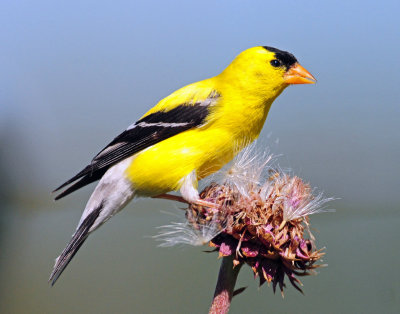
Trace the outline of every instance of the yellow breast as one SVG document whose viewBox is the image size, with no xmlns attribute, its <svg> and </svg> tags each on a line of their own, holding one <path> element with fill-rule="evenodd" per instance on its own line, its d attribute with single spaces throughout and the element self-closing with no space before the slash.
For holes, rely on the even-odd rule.
<svg viewBox="0 0 400 314">
<path fill-rule="evenodd" d="M 258 76 L 249 77 L 245 80 L 238 80 L 237 76 L 238 70 L 230 71 L 226 70 L 218 76 L 189 85 L 173 93 L 161 101 L 144 116 L 160 110 L 170 110 L 180 104 L 193 104 L 199 99 L 205 99 L 215 90 L 220 96 L 217 103 L 211 106 L 210 113 L 204 126 L 183 132 L 148 148 L 136 155 L 127 171 L 127 175 L 139 195 L 152 196 L 179 189 L 181 185 L 182 178 L 195 170 L 198 178 L 202 179 L 218 170 L 227 163 L 244 147 L 257 138 L 261 130 L 273 100 L 281 93 L 285 86 L 272 90 L 262 84 Z"/>
<path fill-rule="evenodd" d="M 180 188 L 181 179 L 195 169 L 199 180 L 218 170 L 233 158 L 234 154 L 231 134 L 222 129 L 214 128 L 189 130 L 161 142 L 137 154 L 127 171 L 128 178 L 132 181 L 134 187 L 139 194 L 149 196 L 165 193 L 172 190 L 176 190 Z"/>
</svg>

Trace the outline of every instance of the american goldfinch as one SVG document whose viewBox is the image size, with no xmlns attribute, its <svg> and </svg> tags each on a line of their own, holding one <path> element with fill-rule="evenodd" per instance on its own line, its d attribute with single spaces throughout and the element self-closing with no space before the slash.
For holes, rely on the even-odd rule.
<svg viewBox="0 0 400 314">
<path fill-rule="evenodd" d="M 218 170 L 229 161 L 241 150 L 258 137 L 273 101 L 289 84 L 300 84 L 315 83 L 315 78 L 299 64 L 292 54 L 272 47 L 261 46 L 248 49 L 239 54 L 225 70 L 217 76 L 185 86 L 163 99 L 136 122 L 130 126 L 96 155 L 88 166 L 55 190 L 66 189 L 54 199 L 59 199 L 82 187 L 100 179 L 86 206 L 76 230 L 67 246 L 56 260 L 54 268 L 49 280 L 54 284 L 70 261 L 90 234 L 123 208 L 133 197 L 169 197 L 167 192 L 179 190 L 184 200 L 191 203 L 214 206 L 201 200 L 197 188 L 198 181 Z"/>
</svg>

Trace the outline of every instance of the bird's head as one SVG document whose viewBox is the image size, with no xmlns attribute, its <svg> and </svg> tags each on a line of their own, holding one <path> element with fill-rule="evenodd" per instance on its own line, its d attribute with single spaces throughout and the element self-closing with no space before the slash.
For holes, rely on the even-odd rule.
<svg viewBox="0 0 400 314">
<path fill-rule="evenodd" d="M 239 54 L 225 70 L 220 74 L 224 79 L 234 83 L 238 88 L 248 89 L 249 92 L 254 92 L 261 94 L 269 95 L 275 98 L 283 89 L 292 84 L 311 84 L 316 82 L 316 79 L 304 68 L 300 65 L 295 57 L 291 53 L 267 46 L 260 46 L 248 49 Z"/>
</svg>

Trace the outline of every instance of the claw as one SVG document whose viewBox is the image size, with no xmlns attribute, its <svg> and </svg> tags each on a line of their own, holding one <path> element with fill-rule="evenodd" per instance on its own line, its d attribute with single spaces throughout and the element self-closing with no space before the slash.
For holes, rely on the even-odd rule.
<svg viewBox="0 0 400 314">
<path fill-rule="evenodd" d="M 201 206 L 210 208 L 213 212 L 217 212 L 221 207 L 221 205 L 206 201 L 202 199 L 199 199 L 195 201 L 194 204 Z"/>
</svg>

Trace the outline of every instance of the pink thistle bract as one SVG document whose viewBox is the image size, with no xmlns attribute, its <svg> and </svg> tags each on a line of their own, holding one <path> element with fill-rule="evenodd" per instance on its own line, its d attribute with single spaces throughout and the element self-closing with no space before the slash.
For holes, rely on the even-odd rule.
<svg viewBox="0 0 400 314">
<path fill-rule="evenodd" d="M 221 232 L 210 241 L 209 245 L 219 252 L 220 257 L 232 256 L 234 260 L 233 265 L 248 264 L 259 279 L 260 285 L 266 282 L 271 283 L 275 293 L 277 285 L 283 295 L 284 282 L 285 276 L 295 288 L 301 292 L 302 285 L 297 276 L 309 275 L 313 269 L 320 267 L 315 263 L 325 254 L 315 248 L 312 236 L 309 232 L 309 219 L 307 215 L 320 211 L 320 206 L 329 200 L 323 199 L 321 195 L 313 196 L 311 187 L 296 176 L 292 177 L 274 171 L 263 185 L 257 184 L 248 185 L 247 193 L 242 193 L 235 185 L 227 183 L 223 184 L 212 183 L 202 191 L 200 197 L 205 200 L 219 205 L 218 210 L 208 208 L 196 205 L 190 205 L 186 215 L 188 221 L 194 229 L 199 228 L 211 220 L 220 225 Z"/>
</svg>

